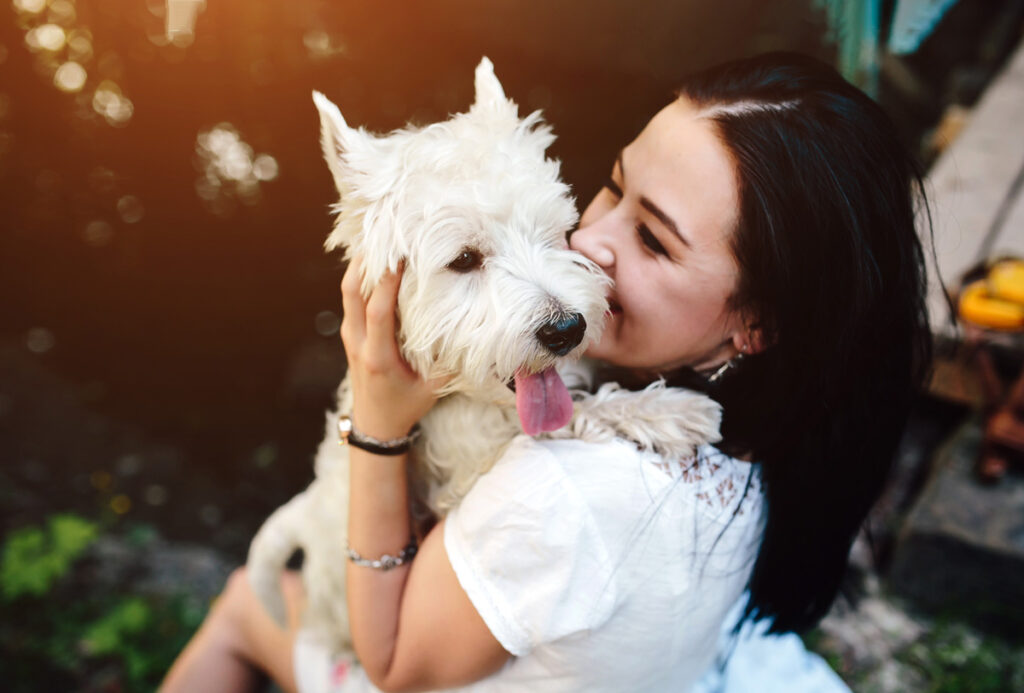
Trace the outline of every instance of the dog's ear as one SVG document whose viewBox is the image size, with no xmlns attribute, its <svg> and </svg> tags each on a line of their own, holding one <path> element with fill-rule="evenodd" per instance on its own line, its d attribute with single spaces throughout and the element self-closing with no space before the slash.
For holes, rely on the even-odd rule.
<svg viewBox="0 0 1024 693">
<path fill-rule="evenodd" d="M 319 113 L 321 122 L 321 143 L 325 159 L 334 180 L 341 202 L 334 206 L 334 210 L 338 215 L 334 228 L 325 241 L 325 248 L 330 251 L 342 246 L 349 246 L 361 227 L 351 220 L 350 215 L 341 214 L 342 206 L 357 183 L 354 179 L 360 174 L 352 163 L 353 159 L 360 159 L 364 161 L 373 154 L 372 150 L 377 141 L 375 137 L 364 130 L 349 127 L 336 105 L 319 92 L 313 91 L 313 99 Z"/>
<path fill-rule="evenodd" d="M 345 155 L 364 144 L 369 135 L 348 126 L 337 106 L 319 92 L 313 91 L 313 100 L 320 115 L 321 127 L 321 143 L 325 159 L 334 179 L 338 191 L 343 194 L 348 188 Z"/>
<path fill-rule="evenodd" d="M 493 65 L 487 57 L 483 57 L 475 70 L 475 100 L 472 109 L 477 110 L 482 108 L 509 107 L 510 103 L 506 97 L 502 86 L 495 75 Z"/>
</svg>

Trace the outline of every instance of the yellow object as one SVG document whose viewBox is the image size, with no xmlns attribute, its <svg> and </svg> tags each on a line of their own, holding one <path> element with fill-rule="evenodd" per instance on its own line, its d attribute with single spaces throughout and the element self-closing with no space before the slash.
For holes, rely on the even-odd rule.
<svg viewBox="0 0 1024 693">
<path fill-rule="evenodd" d="M 1018 303 L 994 296 L 989 291 L 988 280 L 983 279 L 970 284 L 961 291 L 959 303 L 959 311 L 961 318 L 978 326 L 996 329 L 1009 330 L 1016 330 L 1024 328 L 1024 304 Z"/>
<path fill-rule="evenodd" d="M 991 295 L 997 298 L 1024 304 L 1024 261 L 1016 260 L 1005 260 L 995 264 L 989 271 L 987 278 L 988 290 Z"/>
</svg>

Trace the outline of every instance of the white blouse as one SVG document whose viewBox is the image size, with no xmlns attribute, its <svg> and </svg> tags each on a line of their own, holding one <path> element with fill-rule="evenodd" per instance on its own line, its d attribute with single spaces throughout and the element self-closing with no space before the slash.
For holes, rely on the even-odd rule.
<svg viewBox="0 0 1024 693">
<path fill-rule="evenodd" d="M 763 498 L 756 468 L 705 445 L 692 460 L 666 460 L 622 439 L 600 444 L 571 440 L 535 440 L 524 435 L 515 439 L 504 455 L 447 517 L 443 542 L 457 578 L 493 635 L 514 656 L 496 674 L 458 690 L 466 693 L 686 691 L 705 673 L 717 653 L 722 623 L 748 582 L 763 532 Z M 296 671 L 301 691 L 375 691 L 358 664 L 326 660 L 325 654 L 300 642 L 296 647 Z"/>
<path fill-rule="evenodd" d="M 460 690 L 477 693 L 507 691 L 686 691 L 705 672 L 716 654 L 721 623 L 747 584 L 762 534 L 762 493 L 754 467 L 705 445 L 694 459 L 671 462 L 621 439 L 600 445 L 576 440 L 538 441 L 522 435 L 447 518 L 444 541 L 448 556 L 462 587 L 499 643 L 515 656 L 495 675 Z"/>
</svg>

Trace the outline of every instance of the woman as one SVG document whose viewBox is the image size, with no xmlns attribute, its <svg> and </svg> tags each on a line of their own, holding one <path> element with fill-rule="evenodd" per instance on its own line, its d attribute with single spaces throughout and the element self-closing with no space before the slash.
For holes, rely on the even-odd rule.
<svg viewBox="0 0 1024 693">
<path fill-rule="evenodd" d="M 915 388 L 922 382 L 930 357 L 922 250 L 915 233 L 914 188 L 921 192 L 920 174 L 879 107 L 822 63 L 795 54 L 771 54 L 699 71 L 616 158 L 608 182 L 585 211 L 569 244 L 601 266 L 614 281 L 608 326 L 588 355 L 619 368 L 618 379 L 645 382 L 658 375 L 707 392 L 724 405 L 723 442 L 688 461 L 654 459 L 624 440 L 605 445 L 517 439 L 506 456 L 424 540 L 415 559 L 387 572 L 356 563 L 348 571 L 349 612 L 359 667 L 350 672 L 267 620 L 238 573 L 166 680 L 164 690 L 226 690 L 250 686 L 260 667 L 288 690 L 301 690 L 362 689 L 368 680 L 383 690 L 434 690 L 475 683 L 471 690 L 685 690 L 708 668 L 726 610 L 747 587 L 746 617 L 769 620 L 775 632 L 805 630 L 821 619 L 837 593 L 851 541 L 883 485 Z M 401 361 L 394 338 L 394 308 L 400 276 L 390 276 L 363 302 L 354 265 L 342 284 L 345 317 L 342 328 L 354 394 L 353 426 L 367 436 L 398 443 L 433 404 L 434 383 L 424 382 Z M 363 558 L 397 553 L 410 539 L 404 456 L 383 457 L 353 448 L 349 544 Z M 302 590 L 291 576 L 285 586 L 294 615 Z"/>
</svg>

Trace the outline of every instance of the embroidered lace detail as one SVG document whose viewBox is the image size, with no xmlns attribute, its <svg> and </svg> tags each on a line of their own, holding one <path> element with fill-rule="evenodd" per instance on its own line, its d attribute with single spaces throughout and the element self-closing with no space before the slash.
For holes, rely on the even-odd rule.
<svg viewBox="0 0 1024 693">
<path fill-rule="evenodd" d="M 651 461 L 654 466 L 681 483 L 692 484 L 697 487 L 694 497 L 709 510 L 717 512 L 727 509 L 735 511 L 736 515 L 743 515 L 752 500 L 760 500 L 761 490 L 760 477 L 755 465 L 735 459 L 710 446 L 702 446 L 695 455 L 684 459 L 668 460 L 656 455 Z"/>
</svg>

